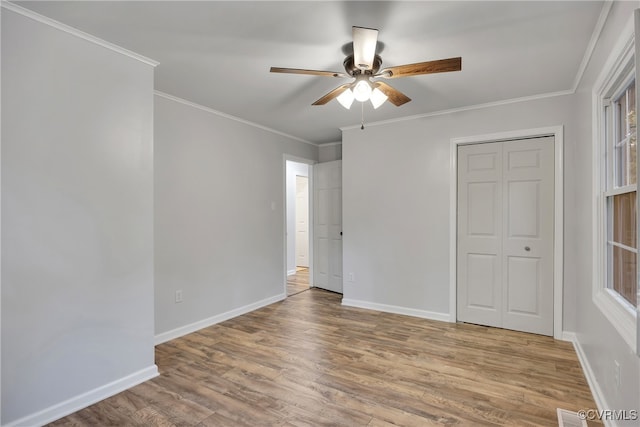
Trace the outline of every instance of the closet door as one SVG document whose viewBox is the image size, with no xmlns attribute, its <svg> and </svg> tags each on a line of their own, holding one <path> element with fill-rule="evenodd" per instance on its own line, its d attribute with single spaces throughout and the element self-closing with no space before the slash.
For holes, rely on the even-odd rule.
<svg viewBox="0 0 640 427">
<path fill-rule="evenodd" d="M 458 320 L 490 326 L 502 327 L 502 185 L 502 152 L 500 143 L 486 143 L 458 147 L 458 203 L 457 312 Z"/>
<path fill-rule="evenodd" d="M 503 324 L 504 328 L 553 336 L 553 262 L 554 218 L 554 180 L 553 137 L 548 137 L 503 143 L 503 205 L 504 209 L 503 234 Z"/>
<path fill-rule="evenodd" d="M 554 180 L 553 137 L 462 146 L 458 150 L 459 167 L 458 172 L 458 319 L 467 322 L 553 336 L 553 278 Z"/>
</svg>

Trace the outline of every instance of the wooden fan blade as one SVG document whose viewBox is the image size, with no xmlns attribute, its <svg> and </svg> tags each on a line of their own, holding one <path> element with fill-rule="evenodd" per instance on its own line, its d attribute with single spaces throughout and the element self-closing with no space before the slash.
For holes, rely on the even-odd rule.
<svg viewBox="0 0 640 427">
<path fill-rule="evenodd" d="M 354 59 L 354 63 L 357 68 L 365 70 L 372 70 L 377 44 L 378 30 L 354 26 L 352 28 Z"/>
<path fill-rule="evenodd" d="M 350 77 L 343 73 L 331 71 L 310 70 L 304 69 L 286 68 L 276 67 L 271 67 L 269 72 L 276 73 L 286 73 L 295 74 L 314 75 L 318 76 L 339 77 Z"/>
<path fill-rule="evenodd" d="M 335 98 L 342 94 L 345 90 L 349 89 L 352 85 L 353 84 L 345 84 L 338 87 L 325 95 L 313 103 L 312 105 L 324 105 Z"/>
<path fill-rule="evenodd" d="M 396 106 L 400 106 L 412 100 L 401 92 L 394 88 L 384 82 L 377 81 L 379 82 L 375 82 L 375 87 L 381 91 L 387 96 L 389 101 Z"/>
<path fill-rule="evenodd" d="M 380 71 L 377 75 L 387 78 L 394 78 L 436 73 L 458 71 L 462 69 L 462 57 L 457 57 L 453 58 L 417 63 L 390 67 Z"/>
</svg>

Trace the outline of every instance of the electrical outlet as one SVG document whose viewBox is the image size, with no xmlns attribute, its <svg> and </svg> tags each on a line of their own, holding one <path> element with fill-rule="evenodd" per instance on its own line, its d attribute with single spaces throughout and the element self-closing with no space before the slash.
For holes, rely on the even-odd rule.
<svg viewBox="0 0 640 427">
<path fill-rule="evenodd" d="M 176 290 L 175 293 L 175 303 L 181 303 L 183 300 L 183 295 L 182 290 Z"/>
<path fill-rule="evenodd" d="M 619 388 L 621 384 L 621 372 L 619 363 L 615 360 L 614 361 L 614 380 L 616 388 Z"/>
<path fill-rule="evenodd" d="M 355 275 L 352 271 L 350 274 L 349 272 L 348 278 L 349 282 L 355 282 Z"/>
</svg>

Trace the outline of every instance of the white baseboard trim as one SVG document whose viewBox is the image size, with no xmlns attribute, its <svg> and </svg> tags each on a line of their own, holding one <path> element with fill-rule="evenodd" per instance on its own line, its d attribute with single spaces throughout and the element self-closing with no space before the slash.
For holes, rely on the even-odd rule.
<svg viewBox="0 0 640 427">
<path fill-rule="evenodd" d="M 180 337 L 196 331 L 247 313 L 285 299 L 287 294 L 282 293 L 281 294 L 258 301 L 211 317 L 156 335 L 154 340 L 155 346 L 163 343 Z"/>
<path fill-rule="evenodd" d="M 409 308 L 397 306 L 370 302 L 343 298 L 342 301 L 342 305 L 347 306 L 367 309 L 390 313 L 405 315 L 433 320 L 448 322 L 450 321 L 449 314 Z"/>
<path fill-rule="evenodd" d="M 2 427 L 8 427 L 41 426 L 59 419 L 130 388 L 155 377 L 159 375 L 157 365 L 153 365 L 122 378 L 89 391 L 40 411 L 4 425 Z"/>
<path fill-rule="evenodd" d="M 566 331 L 562 331 L 562 336 L 561 334 L 560 340 L 569 342 L 574 343 L 574 347 L 577 339 L 576 335 L 574 332 Z"/>
<path fill-rule="evenodd" d="M 598 410 L 602 411 L 602 410 L 610 408 L 602 391 L 600 388 L 595 375 L 589 363 L 585 353 L 575 333 L 563 331 L 563 340 L 570 341 L 572 342 L 581 366 L 595 401 Z M 619 424 L 613 420 L 611 420 L 603 417 L 602 421 L 606 427 L 615 427 Z M 591 408 L 583 408 L 587 410 Z"/>
</svg>

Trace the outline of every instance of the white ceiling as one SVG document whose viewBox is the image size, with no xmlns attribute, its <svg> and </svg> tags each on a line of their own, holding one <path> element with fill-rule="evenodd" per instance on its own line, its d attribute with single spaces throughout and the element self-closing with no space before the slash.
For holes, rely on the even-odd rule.
<svg viewBox="0 0 640 427">
<path fill-rule="evenodd" d="M 269 73 L 270 66 L 343 71 L 343 47 L 351 41 L 351 25 L 379 28 L 383 67 L 459 56 L 463 58 L 463 71 L 394 79 L 387 82 L 413 99 L 399 108 L 387 102 L 377 110 L 365 103 L 364 116 L 367 123 L 505 100 L 573 89 L 602 8 L 602 1 L 500 1 L 496 2 L 424 1 L 415 2 L 341 1 L 260 1 L 256 2 L 236 1 L 120 1 L 29 1 L 15 3 L 160 62 L 155 73 L 155 86 L 158 90 L 316 144 L 339 141 L 341 136 L 339 128 L 360 123 L 361 109 L 357 102 L 348 112 L 334 100 L 324 106 L 311 106 L 313 102 L 332 89 L 348 81 L 337 78 Z"/>
</svg>

